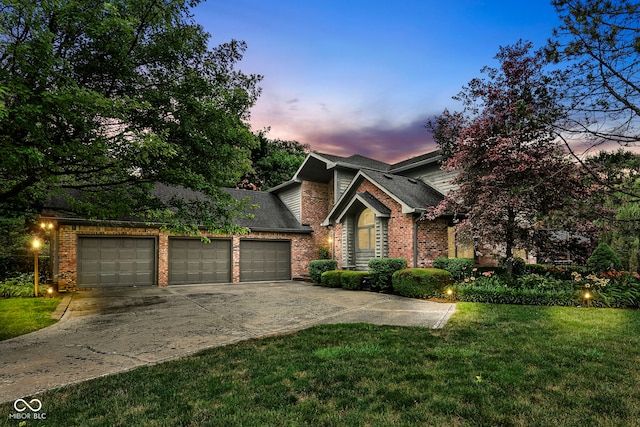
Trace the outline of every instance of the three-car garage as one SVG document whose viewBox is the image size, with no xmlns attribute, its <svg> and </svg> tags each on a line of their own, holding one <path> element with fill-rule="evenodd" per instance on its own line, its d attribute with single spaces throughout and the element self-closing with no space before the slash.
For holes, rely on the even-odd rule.
<svg viewBox="0 0 640 427">
<path fill-rule="evenodd" d="M 78 286 L 85 287 L 149 286 L 158 285 L 158 238 L 154 237 L 129 236 L 125 237 L 78 236 Z M 232 283 L 234 259 L 233 239 L 215 238 L 206 243 L 199 238 L 177 237 L 168 237 L 168 285 L 176 285 L 221 283 Z M 239 280 L 243 282 L 260 281 L 287 280 L 291 279 L 291 240 L 279 240 L 240 239 L 237 253 L 239 268 Z"/>
</svg>

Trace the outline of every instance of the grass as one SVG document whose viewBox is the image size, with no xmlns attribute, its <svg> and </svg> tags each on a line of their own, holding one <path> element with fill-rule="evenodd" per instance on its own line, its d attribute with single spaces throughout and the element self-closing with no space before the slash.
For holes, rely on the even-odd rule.
<svg viewBox="0 0 640 427">
<path fill-rule="evenodd" d="M 47 425 L 119 426 L 270 426 L 362 426 L 419 425 L 442 426 L 632 426 L 640 423 L 640 310 L 588 309 L 459 303 L 457 311 L 443 330 L 409 327 L 375 326 L 367 324 L 348 324 L 317 326 L 294 334 L 253 340 L 208 350 L 184 359 L 89 381 L 38 396 L 47 415 Z M 0 425 L 17 425 L 6 414 L 13 412 L 12 404 L 0 405 Z"/>
<path fill-rule="evenodd" d="M 4 340 L 32 332 L 50 325 L 57 322 L 50 316 L 60 302 L 61 298 L 0 298 L 0 340 Z"/>
</svg>

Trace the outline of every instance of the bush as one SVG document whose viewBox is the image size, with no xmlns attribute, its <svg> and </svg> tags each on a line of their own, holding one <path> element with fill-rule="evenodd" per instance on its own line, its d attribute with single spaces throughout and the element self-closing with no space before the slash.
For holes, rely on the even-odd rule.
<svg viewBox="0 0 640 427">
<path fill-rule="evenodd" d="M 436 268 L 445 270 L 449 272 L 454 280 L 461 280 L 470 275 L 475 266 L 475 261 L 471 258 L 436 258 L 433 263 L 433 267 Z"/>
<path fill-rule="evenodd" d="M 459 301 L 510 304 L 532 305 L 551 306 L 576 306 L 582 303 L 580 291 L 560 291 L 537 289 L 518 289 L 505 286 L 475 286 L 457 285 L 453 287 L 455 299 Z"/>
<path fill-rule="evenodd" d="M 341 276 L 344 270 L 329 270 L 331 271 L 326 271 L 322 273 L 321 278 L 321 286 L 333 288 L 338 288 L 342 287 L 341 280 Z"/>
<path fill-rule="evenodd" d="M 510 261 L 512 263 L 511 272 L 512 277 L 519 277 L 526 274 L 526 263 L 524 259 L 515 257 L 509 258 L 502 258 L 499 262 L 499 267 L 508 272 L 508 262 Z"/>
<path fill-rule="evenodd" d="M 453 284 L 451 273 L 445 270 L 436 268 L 410 268 L 401 270 L 395 272 L 392 277 L 393 288 L 394 292 L 402 296 L 416 298 L 429 298 L 444 293 L 446 287 Z"/>
<path fill-rule="evenodd" d="M 621 261 L 611 247 L 605 243 L 600 243 L 593 252 L 587 261 L 586 265 L 589 270 L 595 273 L 602 271 L 618 270 L 621 269 Z"/>
<path fill-rule="evenodd" d="M 321 260 L 325 260 L 329 259 L 330 255 L 330 253 L 329 248 L 325 247 L 320 247 L 318 250 L 318 258 Z"/>
<path fill-rule="evenodd" d="M 392 291 L 392 276 L 395 271 L 401 270 L 407 268 L 407 261 L 403 258 L 373 258 L 368 262 L 369 271 L 371 278 L 371 282 L 372 290 L 387 292 Z"/>
<path fill-rule="evenodd" d="M 314 283 L 319 284 L 321 283 L 321 276 L 323 272 L 331 270 L 335 270 L 337 267 L 337 260 L 314 260 L 309 263 L 309 273 L 311 278 Z"/>
<path fill-rule="evenodd" d="M 24 273 L 6 280 L 0 284 L 0 297 L 30 297 L 34 296 L 34 273 Z M 39 286 L 39 295 L 41 296 L 46 294 L 46 286 Z"/>
<path fill-rule="evenodd" d="M 365 271 L 352 271 L 346 270 L 342 272 L 341 279 L 341 283 L 343 288 L 349 290 L 359 290 L 363 288 L 362 284 L 365 277 L 369 276 L 369 273 Z"/>
</svg>

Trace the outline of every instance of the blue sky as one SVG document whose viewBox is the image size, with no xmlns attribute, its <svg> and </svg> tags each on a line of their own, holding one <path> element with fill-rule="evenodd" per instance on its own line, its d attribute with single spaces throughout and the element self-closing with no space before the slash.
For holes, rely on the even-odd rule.
<svg viewBox="0 0 640 427">
<path fill-rule="evenodd" d="M 434 1 L 428 0 L 209 0 L 193 9 L 195 20 L 211 34 L 211 44 L 216 45 L 233 39 L 246 41 L 248 49 L 239 67 L 243 72 L 263 75 L 262 94 L 252 112 L 251 124 L 254 132 L 270 126 L 269 138 L 291 139 L 308 144 L 316 151 L 345 156 L 359 154 L 389 162 L 398 161 L 436 148 L 424 126 L 429 118 L 442 112 L 443 108 L 460 109 L 452 98 L 473 78 L 481 76 L 480 69 L 486 65 L 496 66 L 494 57 L 500 47 L 516 43 L 520 38 L 532 41 L 536 48 L 542 47 L 560 21 L 548 0 L 511 1 L 465 0 Z"/>
</svg>

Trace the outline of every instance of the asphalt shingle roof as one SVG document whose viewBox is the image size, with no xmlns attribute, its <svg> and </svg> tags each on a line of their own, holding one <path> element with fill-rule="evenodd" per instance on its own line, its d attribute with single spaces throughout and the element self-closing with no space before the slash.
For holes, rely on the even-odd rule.
<svg viewBox="0 0 640 427">
<path fill-rule="evenodd" d="M 420 210 L 430 206 L 436 206 L 444 199 L 444 195 L 422 181 L 407 177 L 370 170 L 361 171 L 368 178 L 391 194 L 392 194 L 405 204 L 411 208 Z"/>
</svg>

